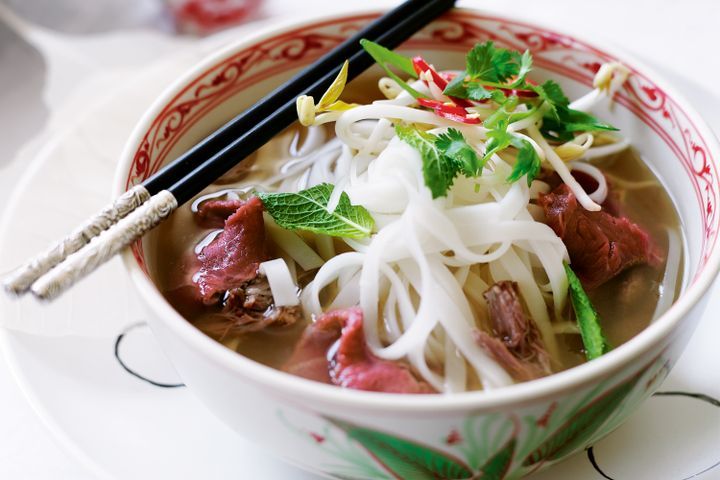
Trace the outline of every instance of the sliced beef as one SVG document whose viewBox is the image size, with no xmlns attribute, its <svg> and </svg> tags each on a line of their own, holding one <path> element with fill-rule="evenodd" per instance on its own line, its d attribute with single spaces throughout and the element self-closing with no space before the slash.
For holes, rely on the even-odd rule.
<svg viewBox="0 0 720 480">
<path fill-rule="evenodd" d="M 225 227 L 198 255 L 191 251 L 182 267 L 183 275 L 165 295 L 180 313 L 189 318 L 204 314 L 203 330 L 214 336 L 221 337 L 262 330 L 270 325 L 283 326 L 292 324 L 303 318 L 299 307 L 274 307 L 271 290 L 266 277 L 258 273 L 259 264 L 268 258 L 265 246 L 265 233 L 262 202 L 254 197 L 246 201 L 232 200 L 213 200 L 202 203 L 197 213 L 198 221 L 209 228 Z"/>
<path fill-rule="evenodd" d="M 567 248 L 573 268 L 582 281 L 584 286 L 589 289 L 597 287 L 631 266 L 639 264 L 658 265 L 661 261 L 661 256 L 648 235 L 642 228 L 623 217 L 616 217 L 605 211 L 592 212 L 586 210 L 580 205 L 567 185 L 562 184 L 549 194 L 540 196 L 539 205 L 543 208 L 547 223 L 563 241 Z"/>
<path fill-rule="evenodd" d="M 313 324 L 308 326 L 291 357 L 282 370 L 305 378 L 353 389 L 393 393 L 434 393 L 433 389 L 426 383 L 417 379 L 406 364 L 380 359 L 373 355 L 366 345 L 363 328 L 363 314 L 359 307 L 326 312 Z"/>
<path fill-rule="evenodd" d="M 201 266 L 192 279 L 198 286 L 203 303 L 209 305 L 217 303 L 225 292 L 238 287 L 255 278 L 260 263 L 268 258 L 265 243 L 265 232 L 263 216 L 263 205 L 256 196 L 242 203 L 225 221 L 223 230 L 210 244 L 206 246 L 198 256 Z"/>
<path fill-rule="evenodd" d="M 483 294 L 488 304 L 491 324 L 492 334 L 482 331 L 476 331 L 476 341 L 499 363 L 505 368 L 512 377 L 519 381 L 525 381 L 552 374 L 549 355 L 546 350 L 535 322 L 526 315 L 522 305 L 516 282 L 502 281 L 495 284 Z"/>
<path fill-rule="evenodd" d="M 216 199 L 203 202 L 199 205 L 198 210 L 195 215 L 196 222 L 202 227 L 215 229 L 224 227 L 226 219 L 238 210 L 243 205 L 243 201 L 236 199 Z"/>
</svg>

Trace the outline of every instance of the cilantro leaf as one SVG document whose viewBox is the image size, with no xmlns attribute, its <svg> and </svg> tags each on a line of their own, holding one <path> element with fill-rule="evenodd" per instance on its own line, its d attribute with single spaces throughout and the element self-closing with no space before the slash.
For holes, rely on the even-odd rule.
<svg viewBox="0 0 720 480">
<path fill-rule="evenodd" d="M 595 117 L 587 113 L 571 109 L 569 100 L 558 83 L 548 80 L 541 85 L 531 87 L 549 108 L 544 115 L 541 131 L 546 137 L 561 141 L 567 141 L 572 140 L 574 132 L 609 131 L 616 131 L 615 127 L 599 120 Z"/>
<path fill-rule="evenodd" d="M 525 50 L 525 51 L 520 58 L 520 65 L 518 74 L 516 79 L 511 86 L 516 88 L 519 87 L 524 87 L 526 83 L 525 80 L 527 76 L 532 69 L 533 65 L 533 60 L 529 50 Z"/>
<path fill-rule="evenodd" d="M 468 94 L 464 83 L 468 73 L 464 71 L 459 73 L 450 81 L 446 87 L 443 92 L 444 95 L 466 99 Z"/>
<path fill-rule="evenodd" d="M 567 263 L 563 262 L 569 284 L 570 296 L 577 323 L 580 330 L 586 356 L 588 360 L 592 360 L 610 351 L 611 348 L 601 328 L 599 315 L 594 308 L 579 279 Z"/>
<path fill-rule="evenodd" d="M 480 160 L 474 148 L 468 144 L 461 132 L 457 129 L 449 128 L 447 132 L 438 136 L 435 141 L 435 145 L 443 154 L 454 162 L 461 173 L 468 177 L 475 177 L 481 174 L 483 164 Z"/>
<path fill-rule="evenodd" d="M 491 90 L 484 87 L 482 84 L 474 82 L 469 82 L 467 85 L 468 98 L 472 100 L 479 101 L 489 99 L 501 104 L 506 100 L 504 93 L 500 90 L 495 89 Z"/>
<path fill-rule="evenodd" d="M 563 122 L 559 120 L 559 118 L 551 116 L 548 114 L 543 115 L 543 121 L 540 130 L 543 136 L 551 140 L 562 142 L 566 142 L 572 140 L 574 136 L 573 132 L 566 130 Z"/>
<path fill-rule="evenodd" d="M 477 101 L 492 100 L 501 105 L 506 99 L 505 95 L 500 89 L 489 89 L 479 82 L 466 81 L 467 76 L 467 72 L 463 71 L 454 77 L 452 81 L 448 84 L 443 92 L 447 96 L 464 99 L 468 99 Z"/>
<path fill-rule="evenodd" d="M 560 118 L 558 110 L 567 107 L 569 104 L 569 100 L 558 83 L 552 80 L 548 80 L 541 85 L 532 86 L 532 89 L 538 94 L 539 98 L 545 102 L 550 107 L 546 115 L 557 120 L 560 120 Z"/>
<path fill-rule="evenodd" d="M 291 230 L 303 230 L 337 237 L 362 238 L 370 235 L 374 226 L 374 221 L 371 215 L 364 207 L 351 204 L 349 196 L 344 191 L 335 210 L 330 212 L 327 207 L 331 195 L 335 187 L 327 182 L 296 193 L 257 193 L 265 208 L 279 226 Z"/>
<path fill-rule="evenodd" d="M 513 145 L 519 148 L 515 164 L 511 173 L 506 180 L 511 183 L 516 182 L 526 174 L 528 187 L 541 171 L 541 160 L 531 143 L 526 140 L 514 138 L 512 141 Z"/>
<path fill-rule="evenodd" d="M 469 75 L 475 80 L 479 80 L 500 83 L 504 83 L 510 78 L 518 74 L 520 70 L 520 56 L 515 52 L 502 48 L 496 48 L 491 40 L 483 44 L 476 44 L 466 57 L 466 68 Z"/>
<path fill-rule="evenodd" d="M 455 162 L 445 156 L 436 145 L 437 136 L 419 130 L 415 126 L 398 124 L 395 128 L 397 134 L 400 139 L 414 148 L 420 153 L 422 159 L 423 175 L 426 186 L 430 189 L 433 198 L 445 196 L 452 185 L 455 177 L 457 176 L 458 168 Z"/>
<path fill-rule="evenodd" d="M 417 78 L 411 59 L 398 54 L 376 43 L 366 39 L 361 39 L 360 43 L 363 48 L 385 71 L 388 76 L 398 83 L 398 85 L 409 93 L 415 98 L 426 97 L 409 85 L 390 69 L 388 65 L 392 65 L 408 75 L 412 78 Z"/>
<path fill-rule="evenodd" d="M 487 139 L 485 146 L 485 153 L 483 157 L 483 163 L 487 162 L 493 155 L 509 147 L 511 144 L 513 138 L 512 134 L 507 131 L 507 121 L 503 121 L 498 127 L 488 131 L 486 135 Z"/>
<path fill-rule="evenodd" d="M 617 131 L 617 128 L 601 121 L 592 115 L 581 111 L 568 108 L 560 112 L 560 117 L 565 123 L 565 129 L 572 132 L 581 131 L 589 132 L 590 131 Z"/>
<path fill-rule="evenodd" d="M 547 114 L 543 117 L 543 122 L 541 128 L 541 133 L 546 137 L 558 141 L 564 142 L 574 139 L 574 132 L 617 131 L 616 127 L 601 121 L 592 115 L 587 113 L 565 107 L 558 107 L 556 116 L 552 116 Z"/>
</svg>

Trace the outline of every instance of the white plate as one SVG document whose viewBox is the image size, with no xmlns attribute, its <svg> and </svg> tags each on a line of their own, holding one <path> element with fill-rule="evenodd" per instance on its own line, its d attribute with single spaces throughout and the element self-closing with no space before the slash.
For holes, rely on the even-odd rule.
<svg viewBox="0 0 720 480">
<path fill-rule="evenodd" d="M 163 388 L 141 381 L 122 368 L 113 354 L 118 336 L 129 327 L 143 321 L 118 261 L 111 263 L 58 302 L 42 309 L 30 302 L 0 302 L 0 317 L 16 323 L 41 315 L 49 327 L 63 325 L 83 336 L 43 337 L 6 331 L 0 337 L 2 349 L 26 397 L 53 434 L 97 476 L 113 478 L 214 478 L 309 479 L 318 478 L 282 464 L 229 430 L 205 410 L 185 388 Z M 68 229 L 103 203 L 110 188 L 115 153 L 144 102 L 155 95 L 146 77 L 114 97 L 80 114 L 64 133 L 49 140 L 37 156 L 4 215 L 0 238 L 0 271 L 4 271 Z M 716 291 L 704 319 L 685 354 L 661 390 L 708 394 L 705 400 L 687 396 L 653 397 L 630 421 L 592 450 L 605 478 L 677 480 L 690 477 L 713 466 L 720 458 L 720 403 L 713 404 L 711 397 L 720 398 L 720 372 L 717 353 L 720 326 L 711 315 L 720 308 L 720 291 Z M 171 384 L 178 382 L 172 368 L 157 348 L 148 330 L 138 326 L 125 335 L 118 352 L 129 368 L 158 383 Z M 582 453 L 534 480 L 603 478 Z M 699 100 L 714 97 L 683 80 L 692 99 L 697 94 L 697 105 L 720 125 L 717 110 Z M 709 469 L 701 478 L 720 478 L 720 469 Z M 154 75 L 169 75 L 156 68 Z"/>
</svg>

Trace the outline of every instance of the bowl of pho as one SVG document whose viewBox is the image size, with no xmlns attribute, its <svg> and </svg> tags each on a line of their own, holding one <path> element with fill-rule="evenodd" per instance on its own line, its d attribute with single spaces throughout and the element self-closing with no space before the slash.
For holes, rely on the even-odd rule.
<svg viewBox="0 0 720 480">
<path fill-rule="evenodd" d="M 704 298 L 718 270 L 718 144 L 707 126 L 673 88 L 629 55 L 527 22 L 456 8 L 393 51 L 370 41 L 360 42 L 377 65 L 349 83 L 343 70 L 323 98 L 297 98 L 298 121 L 218 180 L 124 254 L 124 262 L 145 303 L 153 332 L 185 383 L 224 423 L 301 467 L 335 478 L 520 478 L 587 447 L 617 427 L 662 383 L 686 344 L 704 308 Z M 115 194 L 143 180 L 378 15 L 376 11 L 278 25 L 237 42 L 204 61 L 166 90 L 136 127 L 118 167 Z"/>
</svg>

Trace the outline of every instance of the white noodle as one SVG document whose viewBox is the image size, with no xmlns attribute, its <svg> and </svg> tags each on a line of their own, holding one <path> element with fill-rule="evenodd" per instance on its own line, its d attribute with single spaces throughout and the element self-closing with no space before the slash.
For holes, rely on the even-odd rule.
<svg viewBox="0 0 720 480">
<path fill-rule="evenodd" d="M 492 155 L 479 178 L 458 177 L 445 197 L 433 198 L 423 178 L 423 160 L 417 150 L 396 137 L 394 126 L 398 122 L 419 124 L 433 134 L 443 133 L 450 127 L 458 129 L 479 153 L 485 151 L 486 130 L 483 126 L 460 124 L 415 107 L 417 101 L 390 79 L 381 80 L 381 89 L 389 98 L 341 112 L 322 113 L 315 118 L 315 125 L 335 121 L 336 138 L 319 140 L 322 128 L 315 128 L 290 161 L 261 186 L 266 189 L 296 191 L 325 181 L 335 185 L 327 207 L 334 212 L 344 191 L 353 204 L 364 206 L 374 218 L 376 234 L 364 239 L 339 238 L 352 251 L 339 253 L 332 238 L 318 234 L 308 242 L 293 232 L 283 231 L 266 216 L 268 231 L 287 263 L 285 279 L 295 279 L 295 262 L 305 270 L 319 268 L 313 279 L 302 291 L 299 299 L 305 315 L 316 317 L 329 310 L 357 305 L 361 306 L 367 345 L 373 355 L 386 360 L 405 360 L 433 388 L 446 393 L 466 391 L 469 375 L 476 376 L 487 390 L 514 382 L 501 365 L 474 340 L 474 331 L 489 321 L 484 291 L 500 280 L 516 281 L 530 316 L 537 324 L 543 341 L 552 358 L 558 359 L 557 335 L 578 330 L 562 319 L 567 305 L 568 287 L 563 262 L 569 260 L 566 247 L 549 226 L 536 220 L 544 218 L 541 208 L 530 202 L 551 189 L 542 181 L 506 183 L 515 161 L 511 156 Z M 537 112 L 508 126 L 509 133 L 531 144 L 542 161 L 556 171 L 585 209 L 597 211 L 607 195 L 607 183 L 598 168 L 583 162 L 565 163 L 538 130 L 545 110 L 543 106 Z M 559 148 L 566 159 L 588 159 L 620 151 L 630 143 L 625 140 L 601 147 L 592 147 L 593 135 L 582 134 Z M 571 104 L 575 109 L 589 108 L 619 88 L 614 76 L 606 86 Z M 439 101 L 449 100 L 425 73 L 411 87 Z M 673 256 L 669 261 L 661 301 L 671 301 L 675 278 L 678 259 Z M 570 168 L 586 172 L 598 181 L 597 191 L 587 194 L 572 176 Z M 494 111 L 490 104 L 472 107 L 484 119 Z M 680 247 L 671 239 L 671 256 Z M 516 111 L 527 111 L 521 104 Z"/>
<path fill-rule="evenodd" d="M 283 259 L 280 258 L 263 262 L 259 265 L 259 271 L 266 276 L 273 296 L 273 304 L 278 307 L 299 305 L 299 300 L 297 294 L 298 289 L 294 282 L 288 267 Z"/>
<path fill-rule="evenodd" d="M 621 152 L 631 145 L 631 140 L 624 138 L 615 143 L 596 147 L 589 148 L 580 159 L 585 160 L 589 160 L 606 156 Z"/>
</svg>

